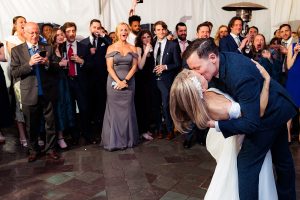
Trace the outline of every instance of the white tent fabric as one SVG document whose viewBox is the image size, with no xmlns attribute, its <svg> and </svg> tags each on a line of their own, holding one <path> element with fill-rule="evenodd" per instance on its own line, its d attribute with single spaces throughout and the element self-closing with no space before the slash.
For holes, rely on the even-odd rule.
<svg viewBox="0 0 300 200">
<path fill-rule="evenodd" d="M 89 33 L 89 21 L 94 18 L 100 19 L 103 25 L 109 32 L 115 30 L 116 25 L 120 22 L 127 22 L 129 11 L 132 5 L 132 0 L 88 0 L 84 1 L 80 0 L 52 0 L 48 1 L 42 0 L 0 0 L 0 41 L 2 41 L 11 34 L 12 24 L 12 17 L 19 15 L 24 16 L 28 21 L 41 22 L 53 22 L 61 25 L 67 21 L 72 21 L 76 23 L 78 29 L 77 34 L 86 37 Z M 222 24 L 227 25 L 229 20 L 235 15 L 235 12 L 222 11 L 222 7 L 228 4 L 242 2 L 238 0 L 144 0 L 144 3 L 138 4 L 136 8 L 136 14 L 141 16 L 142 20 L 142 24 L 149 23 L 153 23 L 159 20 L 165 21 L 169 25 L 169 30 L 174 31 L 176 25 L 179 21 L 183 21 L 187 24 L 188 30 L 188 39 L 195 39 L 196 29 L 197 25 L 205 21 L 211 21 L 214 25 L 212 36 L 214 36 L 216 30 Z M 300 8 L 300 0 L 251 0 L 251 2 L 259 4 L 268 8 L 267 10 L 253 11 L 252 19 L 248 26 L 254 25 L 258 27 L 261 33 L 265 35 L 268 41 L 272 36 L 274 31 L 278 28 L 280 24 L 289 22 L 294 24 L 293 31 L 299 26 L 300 18 L 299 12 Z"/>
<path fill-rule="evenodd" d="M 54 22 L 58 24 L 62 24 L 66 21 L 75 21 L 78 27 L 78 35 L 88 36 L 88 31 L 89 21 L 93 18 L 99 18 L 102 22 L 104 27 L 109 31 L 113 31 L 118 23 L 122 21 L 127 22 L 129 10 L 131 7 L 132 0 L 90 0 L 86 1 L 78 0 L 53 0 L 49 1 L 39 0 L 8 0 L 10 1 L 1 0 L 0 8 L 1 12 L 0 23 L 0 41 L 10 34 L 12 26 L 12 19 L 14 16 L 21 15 L 27 18 L 28 21 L 45 22 Z M 231 3 L 242 2 L 238 0 L 148 0 L 144 0 L 144 3 L 136 5 L 136 14 L 142 17 L 142 23 L 154 23 L 155 21 L 162 20 L 168 24 L 170 31 L 174 30 L 176 23 L 180 21 L 185 21 L 188 27 L 188 39 L 194 39 L 197 25 L 206 20 L 210 21 L 214 24 L 213 35 L 217 27 L 223 24 L 227 24 L 231 17 L 235 16 L 235 12 L 224 11 L 221 7 Z M 268 8 L 267 10 L 253 11 L 252 21 L 248 25 L 256 25 L 265 36 L 269 39 L 272 35 L 274 30 L 282 23 L 299 20 L 300 0 L 252 0 L 251 2 L 260 4 Z"/>
</svg>

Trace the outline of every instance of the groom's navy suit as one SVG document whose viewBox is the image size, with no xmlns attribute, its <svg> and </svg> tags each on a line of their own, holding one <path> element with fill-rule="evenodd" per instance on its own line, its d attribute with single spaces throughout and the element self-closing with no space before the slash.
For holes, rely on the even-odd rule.
<svg viewBox="0 0 300 200">
<path fill-rule="evenodd" d="M 243 200 L 247 199 L 252 200 L 258 199 L 258 187 L 259 173 L 266 154 L 270 148 L 271 149 L 273 161 L 276 170 L 277 180 L 277 191 L 279 199 L 296 199 L 295 192 L 295 173 L 293 161 L 288 145 L 286 122 L 296 114 L 296 107 L 284 88 L 279 85 L 276 81 L 271 80 L 270 84 L 268 104 L 262 118 L 260 118 L 260 95 L 264 80 L 255 65 L 251 60 L 240 54 L 225 52 L 220 53 L 219 77 L 212 80 L 216 87 L 229 94 L 236 101 L 240 104 L 242 116 L 238 119 L 226 120 L 217 122 L 225 138 L 239 134 L 246 134 L 242 147 L 238 156 L 239 188 L 240 199 Z"/>
</svg>

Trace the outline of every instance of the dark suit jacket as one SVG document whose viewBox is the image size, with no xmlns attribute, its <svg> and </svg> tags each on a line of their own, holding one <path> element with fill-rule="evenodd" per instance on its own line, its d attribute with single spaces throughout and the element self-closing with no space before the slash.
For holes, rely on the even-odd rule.
<svg viewBox="0 0 300 200">
<path fill-rule="evenodd" d="M 84 64 L 82 65 L 81 65 L 78 63 L 76 63 L 77 76 L 82 86 L 82 89 L 86 90 L 87 74 L 87 70 L 91 65 L 91 64 L 87 58 L 88 58 L 89 48 L 88 50 L 87 46 L 81 43 L 76 41 L 77 45 L 77 55 L 84 60 Z M 66 41 L 62 46 L 63 52 L 67 52 L 66 43 Z"/>
<path fill-rule="evenodd" d="M 264 81 L 258 70 L 252 61 L 243 55 L 229 52 L 221 52 L 220 56 L 219 75 L 218 84 L 215 80 L 217 88 L 218 88 L 227 93 L 236 101 L 241 105 L 242 117 L 230 120 L 219 121 L 219 127 L 225 137 L 227 137 L 238 134 L 247 134 L 256 133 L 260 130 L 264 130 L 273 129 L 284 124 L 296 114 L 297 108 L 289 96 L 284 88 L 275 81 L 271 80 L 270 84 L 268 105 L 262 118 L 260 118 L 260 94 Z"/>
<path fill-rule="evenodd" d="M 101 76 L 101 78 L 106 78 L 108 73 L 107 70 L 106 62 L 106 58 L 105 57 L 108 46 L 111 45 L 111 40 L 106 34 L 105 37 L 99 37 L 97 41 L 97 45 L 96 52 L 94 55 L 91 55 L 89 50 L 89 52 L 88 55 L 86 59 L 88 59 L 86 61 L 90 64 L 90 68 L 89 71 L 90 71 L 92 75 L 99 76 Z M 88 37 L 84 39 L 80 42 L 86 46 L 88 50 L 93 47 L 90 41 L 90 37 Z"/>
<path fill-rule="evenodd" d="M 188 69 L 189 68 L 186 62 L 186 60 L 182 59 L 182 66 L 183 68 L 187 68 Z M 176 43 L 179 45 L 179 40 L 177 39 L 176 39 L 172 41 Z M 192 42 L 188 40 L 187 39 L 187 43 L 189 44 Z M 183 53 L 182 51 L 181 54 Z M 179 46 L 179 47 L 180 47 L 181 46 Z M 180 48 L 180 50 L 181 50 L 181 49 Z"/>
<path fill-rule="evenodd" d="M 219 49 L 222 52 L 233 52 L 241 54 L 242 53 L 238 50 L 238 46 L 235 41 L 233 37 L 229 34 L 228 35 L 220 40 Z M 240 36 L 239 36 L 241 43 L 244 38 Z"/>
<path fill-rule="evenodd" d="M 11 70 L 12 75 L 16 80 L 20 80 L 21 98 L 21 103 L 25 105 L 33 105 L 37 104 L 38 100 L 38 82 L 33 68 L 29 65 L 30 55 L 27 44 L 26 42 L 13 48 L 12 47 L 11 60 Z M 49 63 L 46 65 L 38 64 L 42 85 L 43 93 L 45 98 L 52 101 L 55 101 L 57 97 L 57 88 L 58 68 L 51 66 L 51 59 L 49 59 Z M 52 57 L 52 51 L 53 53 L 52 47 L 45 44 L 39 43 L 38 46 L 39 50 L 47 50 L 47 57 L 50 58 Z"/>
<path fill-rule="evenodd" d="M 167 40 L 165 48 L 163 54 L 162 61 L 162 65 L 167 65 L 167 67 L 168 69 L 162 72 L 161 79 L 163 81 L 167 79 L 169 79 L 173 80 L 181 68 L 182 64 L 182 62 L 180 52 L 180 48 L 178 44 L 172 41 Z"/>
</svg>

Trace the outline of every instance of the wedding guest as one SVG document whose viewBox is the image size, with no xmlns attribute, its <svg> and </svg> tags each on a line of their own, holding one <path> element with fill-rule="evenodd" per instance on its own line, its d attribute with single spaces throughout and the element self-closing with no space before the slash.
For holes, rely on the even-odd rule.
<svg viewBox="0 0 300 200">
<path fill-rule="evenodd" d="M 81 134 L 87 143 L 93 143 L 92 137 L 90 131 L 91 131 L 90 126 L 88 119 L 88 112 L 87 89 L 87 85 L 88 79 L 87 74 L 88 62 L 85 61 L 88 55 L 88 50 L 87 46 L 75 40 L 77 31 L 77 25 L 73 22 L 65 22 L 61 29 L 64 33 L 66 37 L 66 41 L 62 44 L 63 52 L 67 55 L 68 63 L 68 79 L 73 110 L 73 113 L 76 113 L 76 102 L 78 107 L 79 113 L 80 128 L 71 130 L 72 141 L 73 145 L 78 145 Z"/>
<path fill-rule="evenodd" d="M 127 41 L 128 43 L 134 46 L 135 44 L 135 40 L 137 36 L 137 35 L 141 29 L 140 25 L 141 19 L 141 17 L 137 15 L 133 15 L 128 18 L 128 22 L 130 27 L 130 31 L 131 30 L 128 36 Z"/>
<path fill-rule="evenodd" d="M 25 125 L 25 121 L 23 112 L 21 110 L 21 105 L 20 80 L 14 79 L 12 77 L 11 83 L 13 90 L 13 98 L 15 102 L 15 119 L 16 121 L 19 134 L 19 140 L 22 147 L 27 147 L 28 145 L 26 137 Z M 13 22 L 12 35 L 6 38 L 5 41 L 5 45 L 6 51 L 5 55 L 8 62 L 9 67 L 10 69 L 11 57 L 11 50 L 12 48 L 25 42 L 24 33 L 24 27 L 26 23 L 26 21 L 25 17 L 21 16 L 16 16 L 13 18 Z"/>
<path fill-rule="evenodd" d="M 154 46 L 154 50 L 155 66 L 154 71 L 156 75 L 156 82 L 159 92 L 153 95 L 154 100 L 153 105 L 154 109 L 154 113 L 156 121 L 156 127 L 158 134 L 158 138 L 160 139 L 164 138 L 163 128 L 162 123 L 162 116 L 164 116 L 165 121 L 167 129 L 166 139 L 169 140 L 173 139 L 175 137 L 173 123 L 170 115 L 169 108 L 169 92 L 174 79 L 177 74 L 181 69 L 182 63 L 180 52 L 180 48 L 178 44 L 166 39 L 168 27 L 166 23 L 162 21 L 157 21 L 154 25 L 154 31 L 156 36 L 156 40 Z M 161 107 L 163 112 L 161 114 Z"/>
<path fill-rule="evenodd" d="M 41 28 L 42 32 L 41 30 L 41 36 L 45 39 L 48 44 L 52 43 L 51 42 L 51 36 L 53 28 L 54 28 L 52 24 L 50 23 L 44 23 Z"/>
<path fill-rule="evenodd" d="M 298 118 L 292 125 L 292 123 L 291 119 L 288 123 L 289 142 L 291 142 L 291 127 L 294 126 L 295 128 L 297 123 L 299 126 L 300 120 L 299 116 L 300 106 L 300 92 L 299 87 L 300 83 L 299 79 L 300 75 L 300 55 L 299 57 L 300 46 L 299 41 L 294 43 L 293 43 L 289 46 L 287 56 L 287 64 L 288 74 L 286 84 L 286 88 L 288 92 L 289 93 L 296 104 L 299 110 L 298 113 Z M 298 140 L 300 143 L 300 132 L 298 129 Z"/>
<path fill-rule="evenodd" d="M 89 50 L 89 54 L 85 61 L 91 63 L 87 71 L 87 74 L 89 78 L 88 84 L 88 90 L 87 95 L 88 93 L 89 115 L 89 121 L 93 124 L 97 124 L 100 128 L 102 130 L 103 119 L 105 110 L 106 102 L 106 90 L 107 74 L 108 76 L 107 70 L 106 61 L 105 57 L 107 49 L 111 42 L 110 38 L 105 33 L 103 28 L 102 28 L 100 20 L 96 19 L 92 19 L 90 22 L 89 32 L 90 30 L 90 36 L 82 40 L 81 43 L 85 45 Z M 96 143 L 96 137 L 93 135 L 91 139 L 93 143 Z"/>
<path fill-rule="evenodd" d="M 153 140 L 152 134 L 150 130 L 151 119 L 152 113 L 152 106 L 153 90 L 157 89 L 153 73 L 154 63 L 153 48 L 152 46 L 153 40 L 151 32 L 148 30 L 141 30 L 137 36 L 135 44 L 137 48 L 138 58 L 138 70 L 135 75 L 136 86 L 135 97 L 135 102 L 137 118 L 139 133 L 147 140 Z"/>
<path fill-rule="evenodd" d="M 129 25 L 123 22 L 116 27 L 116 33 L 117 41 L 108 47 L 106 57 L 108 74 L 107 85 L 107 98 L 106 107 L 102 131 L 102 137 L 101 144 L 107 151 L 121 150 L 133 147 L 138 144 L 138 129 L 135 108 L 134 102 L 135 86 L 135 79 L 134 75 L 137 68 L 137 56 L 138 58 L 136 47 L 130 45 L 127 41 L 130 29 Z"/>
<path fill-rule="evenodd" d="M 221 25 L 218 29 L 215 36 L 214 40 L 216 45 L 219 46 L 219 43 L 222 38 L 227 36 L 228 34 L 228 27 L 225 25 Z"/>
<path fill-rule="evenodd" d="M 21 79 L 20 87 L 21 91 L 21 99 L 22 109 L 24 113 L 27 131 L 29 134 L 30 143 L 29 144 L 29 151 L 28 162 L 33 162 L 42 154 L 38 144 L 38 137 L 40 128 L 40 124 L 43 115 L 45 120 L 46 140 L 46 147 L 45 152 L 48 156 L 48 158 L 56 160 L 60 157 L 54 149 L 54 142 L 56 142 L 55 129 L 55 120 L 53 110 L 53 102 L 55 102 L 57 93 L 56 86 L 56 81 L 55 77 L 57 73 L 56 69 L 50 63 L 49 59 L 52 55 L 52 48 L 41 43 L 38 43 L 39 39 L 39 28 L 37 24 L 33 22 L 28 22 L 24 27 L 24 35 L 26 42 L 13 48 L 11 55 L 11 60 L 12 74 L 15 79 Z"/>
<path fill-rule="evenodd" d="M 115 32 L 111 32 L 107 35 L 111 38 L 112 43 L 115 43 L 116 39 L 116 37 Z"/>
<path fill-rule="evenodd" d="M 56 118 L 56 130 L 58 135 L 58 139 L 57 141 L 61 149 L 64 149 L 68 147 L 65 141 L 63 132 L 67 129 L 75 126 L 75 115 L 72 109 L 72 103 L 70 93 L 69 85 L 67 77 L 68 69 L 68 62 L 66 52 L 63 52 L 63 44 L 65 39 L 65 35 L 63 31 L 59 28 L 53 28 L 50 38 L 49 38 L 53 48 L 54 53 L 52 57 L 52 64 L 58 68 L 58 73 L 59 73 L 57 82 L 58 94 L 57 100 L 54 105 L 54 109 Z"/>
</svg>

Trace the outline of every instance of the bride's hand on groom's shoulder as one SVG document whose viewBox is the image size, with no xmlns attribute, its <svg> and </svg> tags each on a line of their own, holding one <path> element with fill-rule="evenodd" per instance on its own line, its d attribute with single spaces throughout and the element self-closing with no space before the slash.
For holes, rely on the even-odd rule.
<svg viewBox="0 0 300 200">
<path fill-rule="evenodd" d="M 255 63 L 256 66 L 260 72 L 263 78 L 267 81 L 271 80 L 270 79 L 270 75 L 269 74 L 261 64 L 256 61 L 252 59 L 251 59 L 253 63 Z"/>
</svg>

